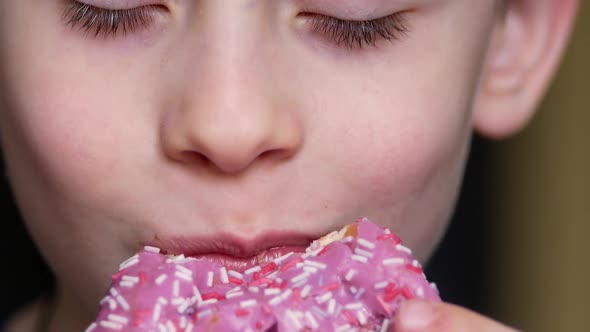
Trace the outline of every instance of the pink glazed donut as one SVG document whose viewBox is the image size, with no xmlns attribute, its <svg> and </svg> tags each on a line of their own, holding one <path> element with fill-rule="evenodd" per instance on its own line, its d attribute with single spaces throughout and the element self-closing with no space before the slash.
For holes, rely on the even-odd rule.
<svg viewBox="0 0 590 332">
<path fill-rule="evenodd" d="M 119 272 L 112 277 L 112 285 L 107 294 L 100 302 L 100 311 L 95 321 L 87 328 L 86 332 L 123 331 L 185 332 L 198 331 L 376 331 L 395 331 L 392 320 L 402 302 L 408 299 L 417 298 L 440 301 L 435 285 L 428 283 L 420 265 L 412 256 L 411 250 L 404 246 L 395 234 L 363 218 L 312 243 L 304 253 L 288 253 L 262 266 L 256 266 L 241 273 L 205 259 L 160 254 L 159 248 L 147 247 L 121 264 Z"/>
</svg>

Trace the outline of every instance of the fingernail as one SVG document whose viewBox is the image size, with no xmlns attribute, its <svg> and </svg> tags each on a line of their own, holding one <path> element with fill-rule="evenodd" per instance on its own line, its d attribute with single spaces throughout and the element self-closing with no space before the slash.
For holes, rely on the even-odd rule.
<svg viewBox="0 0 590 332">
<path fill-rule="evenodd" d="M 438 314 L 436 304 L 424 301 L 409 301 L 403 305 L 400 311 L 399 323 L 402 331 L 417 331 L 425 329 L 432 325 L 436 319 Z"/>
</svg>

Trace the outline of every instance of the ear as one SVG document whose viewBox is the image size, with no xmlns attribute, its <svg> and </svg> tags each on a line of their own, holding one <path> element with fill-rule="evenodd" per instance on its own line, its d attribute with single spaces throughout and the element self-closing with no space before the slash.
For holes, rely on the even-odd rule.
<svg viewBox="0 0 590 332">
<path fill-rule="evenodd" d="M 516 133 L 526 125 L 534 113 L 556 70 L 570 34 L 578 4 L 578 0 L 506 0 L 502 18 L 498 19 L 494 32 L 491 47 L 487 56 L 482 79 L 475 104 L 473 118 L 475 128 L 480 134 L 493 138 L 502 138 Z"/>
</svg>

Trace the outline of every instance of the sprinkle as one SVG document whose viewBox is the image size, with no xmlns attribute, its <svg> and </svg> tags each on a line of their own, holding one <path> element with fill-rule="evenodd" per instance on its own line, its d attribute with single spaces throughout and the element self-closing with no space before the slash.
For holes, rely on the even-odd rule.
<svg viewBox="0 0 590 332">
<path fill-rule="evenodd" d="M 368 258 L 364 256 L 356 255 L 356 254 L 351 256 L 352 260 L 363 263 L 367 263 L 368 262 Z"/>
<path fill-rule="evenodd" d="M 202 297 L 200 291 L 197 287 L 193 285 L 193 290 L 194 298 L 199 302 L 203 301 L 202 300 Z"/>
<path fill-rule="evenodd" d="M 347 323 L 347 324 L 342 325 L 338 327 L 333 331 L 337 332 L 344 332 L 350 329 L 351 327 L 351 325 Z"/>
<path fill-rule="evenodd" d="M 176 277 L 182 279 L 186 281 L 191 282 L 193 281 L 192 276 L 192 275 L 184 273 L 180 271 L 176 271 L 175 274 Z"/>
<path fill-rule="evenodd" d="M 135 283 L 139 282 L 139 277 L 124 275 L 123 275 L 121 279 L 124 281 L 129 281 L 133 283 Z"/>
<path fill-rule="evenodd" d="M 190 321 L 187 325 L 186 330 L 185 328 L 185 332 L 192 332 L 193 330 L 193 325 Z"/>
<path fill-rule="evenodd" d="M 430 285 L 431 288 L 438 292 L 438 288 L 436 284 L 437 283 L 431 282 Z"/>
<path fill-rule="evenodd" d="M 386 287 L 387 287 L 388 283 L 387 281 L 380 281 L 382 282 L 378 282 L 374 284 L 374 288 L 377 289 L 382 289 Z"/>
<path fill-rule="evenodd" d="M 288 289 L 284 291 L 280 296 L 282 299 L 283 300 L 287 299 L 292 293 L 293 292 L 292 289 Z"/>
<path fill-rule="evenodd" d="M 125 311 L 129 311 L 130 307 L 127 301 L 120 295 L 119 295 L 115 297 L 117 298 L 116 299 L 119 304 Z"/>
<path fill-rule="evenodd" d="M 119 285 L 123 287 L 132 288 L 135 284 L 133 282 L 129 281 L 124 281 L 124 280 L 119 283 Z"/>
<path fill-rule="evenodd" d="M 329 300 L 328 305 L 327 312 L 331 315 L 333 315 L 335 311 L 336 302 L 337 301 L 333 298 Z"/>
<path fill-rule="evenodd" d="M 244 309 L 238 309 L 234 312 L 236 316 L 237 317 L 241 317 L 249 315 L 250 312 L 248 310 Z"/>
<path fill-rule="evenodd" d="M 306 311 L 304 315 L 305 315 L 305 317 L 310 324 L 312 329 L 318 329 L 319 327 L 319 325 L 313 314 L 309 311 Z"/>
<path fill-rule="evenodd" d="M 85 331 L 86 332 L 90 332 L 94 331 L 94 330 L 97 326 L 96 322 L 92 322 L 94 323 L 91 323 Z"/>
<path fill-rule="evenodd" d="M 387 259 L 383 259 L 382 262 L 383 265 L 391 265 L 404 264 L 405 262 L 403 258 L 385 258 Z"/>
<path fill-rule="evenodd" d="M 309 277 L 310 274 L 308 272 L 305 271 L 290 279 L 291 283 L 295 283 L 308 277 Z"/>
<path fill-rule="evenodd" d="M 365 290 L 364 288 L 361 288 L 357 291 L 359 292 L 356 292 L 355 296 L 355 300 L 357 300 L 358 301 L 363 294 L 364 294 Z"/>
<path fill-rule="evenodd" d="M 228 273 L 229 276 L 235 278 L 242 280 L 243 278 L 243 274 L 240 273 L 234 270 L 229 270 Z"/>
<path fill-rule="evenodd" d="M 311 273 L 315 273 L 319 270 L 317 268 L 310 266 L 304 266 L 303 269 L 306 272 Z"/>
<path fill-rule="evenodd" d="M 207 274 L 207 285 L 208 287 L 212 287 L 213 285 L 214 272 L 213 271 L 209 271 Z"/>
<path fill-rule="evenodd" d="M 401 244 L 398 244 L 394 247 L 399 251 L 401 251 L 406 253 L 410 255 L 412 254 L 412 253 L 411 249 L 408 248 Z"/>
<path fill-rule="evenodd" d="M 172 293 L 174 297 L 178 297 L 179 296 L 180 286 L 178 279 L 173 281 Z"/>
<path fill-rule="evenodd" d="M 220 268 L 220 278 L 221 282 L 225 284 L 229 283 L 228 275 L 227 270 L 225 266 L 224 266 Z"/>
<path fill-rule="evenodd" d="M 327 301 L 331 298 L 332 298 L 333 293 L 329 291 L 320 296 L 316 297 L 316 301 L 320 304 L 321 304 Z"/>
<path fill-rule="evenodd" d="M 292 320 L 296 328 L 296 330 L 301 330 L 303 327 L 300 321 L 296 315 L 291 310 L 287 309 L 286 311 L 286 315 Z"/>
<path fill-rule="evenodd" d="M 253 267 L 249 269 L 247 269 L 244 273 L 247 275 L 252 274 L 256 272 L 259 272 L 261 269 L 262 268 L 258 265 Z"/>
<path fill-rule="evenodd" d="M 272 262 L 263 267 L 260 272 L 261 272 L 262 275 L 266 275 L 277 270 L 278 267 L 276 263 Z"/>
<path fill-rule="evenodd" d="M 199 319 L 209 315 L 213 313 L 212 309 L 209 309 L 201 311 L 197 314 L 197 316 Z"/>
<path fill-rule="evenodd" d="M 292 254 L 293 256 L 294 252 L 290 252 L 286 254 L 279 257 L 274 260 L 275 263 L 278 264 L 280 263 L 291 256 Z"/>
<path fill-rule="evenodd" d="M 358 244 L 362 246 L 370 249 L 374 249 L 375 247 L 375 243 L 372 242 L 362 238 L 358 238 L 357 240 Z"/>
<path fill-rule="evenodd" d="M 243 284 L 243 280 L 238 278 L 232 277 L 228 277 L 228 281 L 231 283 L 238 285 L 239 285 Z"/>
<path fill-rule="evenodd" d="M 159 330 L 159 332 L 168 332 L 166 326 L 164 324 L 160 323 L 158 326 Z"/>
<path fill-rule="evenodd" d="M 424 291 L 422 287 L 418 287 L 416 291 L 417 296 L 419 297 L 423 297 L 424 295 Z"/>
<path fill-rule="evenodd" d="M 144 250 L 149 252 L 156 253 L 160 253 L 161 249 L 157 247 L 153 246 L 146 246 L 148 245 L 144 246 Z"/>
<path fill-rule="evenodd" d="M 157 302 L 161 304 L 161 305 L 165 305 L 169 303 L 168 302 L 165 297 L 160 296 L 159 298 L 158 296 Z"/>
<path fill-rule="evenodd" d="M 288 262 L 280 267 L 280 271 L 283 272 L 291 268 L 296 265 L 296 264 L 301 263 L 304 261 L 302 257 L 300 256 L 299 256 Z"/>
<path fill-rule="evenodd" d="M 176 265 L 176 270 L 177 270 L 185 274 L 191 275 L 193 274 L 192 270 L 189 269 L 179 264 Z"/>
<path fill-rule="evenodd" d="M 109 314 L 107 317 L 108 320 L 123 324 L 124 325 L 126 325 L 128 322 L 128 318 L 119 315 L 113 314 Z"/>
<path fill-rule="evenodd" d="M 257 293 L 259 292 L 259 288 L 255 286 L 250 286 L 249 288 L 248 286 L 248 291 L 252 292 L 253 293 Z"/>
<path fill-rule="evenodd" d="M 356 270 L 352 269 L 348 270 L 348 271 L 345 276 L 345 280 L 347 281 L 351 281 L 355 274 L 356 274 Z"/>
<path fill-rule="evenodd" d="M 268 303 L 272 306 L 274 306 L 280 303 L 281 301 L 282 303 L 282 299 L 280 295 L 278 296 L 276 296 L 269 301 Z"/>
<path fill-rule="evenodd" d="M 190 300 L 186 299 L 188 300 L 184 300 L 180 306 L 178 306 L 177 310 L 179 314 L 183 314 L 186 310 L 190 304 Z M 185 318 L 183 315 L 181 318 Z"/>
<path fill-rule="evenodd" d="M 109 309 L 112 311 L 116 309 L 117 308 L 117 304 L 115 300 L 111 298 L 109 298 L 108 301 L 109 305 Z"/>
<path fill-rule="evenodd" d="M 122 329 L 122 325 L 118 323 L 111 321 L 104 320 L 100 321 L 99 325 L 102 327 L 115 330 L 119 330 Z"/>
<path fill-rule="evenodd" d="M 134 265 L 138 263 L 139 261 L 139 256 L 136 254 L 120 264 L 119 269 L 120 270 L 122 270 Z"/>
<path fill-rule="evenodd" d="M 160 285 L 167 279 L 167 275 L 166 274 L 162 274 L 160 275 L 155 279 L 155 283 L 158 285 Z"/>
<path fill-rule="evenodd" d="M 160 318 L 161 310 L 161 304 L 157 303 L 156 303 L 153 310 L 152 317 L 152 321 L 154 322 L 158 322 Z"/>
<path fill-rule="evenodd" d="M 359 311 L 361 310 L 357 311 L 357 316 L 358 320 L 361 325 L 365 325 L 367 322 L 367 318 L 363 311 Z"/>
<path fill-rule="evenodd" d="M 309 294 L 311 290 L 311 286 L 309 285 L 305 285 L 301 291 L 300 294 L 301 298 L 306 298 Z"/>
<path fill-rule="evenodd" d="M 355 248 L 354 252 L 359 255 L 362 256 L 369 258 L 371 258 L 373 257 L 373 253 L 366 250 L 361 249 L 359 248 Z"/>
<path fill-rule="evenodd" d="M 278 288 L 268 288 L 264 290 L 264 294 L 268 296 L 269 295 L 276 295 L 280 293 L 280 289 Z"/>
<path fill-rule="evenodd" d="M 258 305 L 256 299 L 251 299 L 249 300 L 245 300 L 240 302 L 240 307 L 242 308 L 246 308 Z"/>
<path fill-rule="evenodd" d="M 385 319 L 384 318 L 383 323 L 381 327 L 380 332 L 387 332 L 389 327 L 390 322 L 389 319 Z"/>
<path fill-rule="evenodd" d="M 176 332 L 176 329 L 173 324 L 169 319 L 166 324 L 167 328 L 168 328 L 168 332 Z"/>
<path fill-rule="evenodd" d="M 322 270 L 327 268 L 327 265 L 324 263 L 319 262 L 310 260 L 306 260 L 304 263 L 304 265 L 306 265 L 314 267 Z"/>
<path fill-rule="evenodd" d="M 236 291 L 234 292 L 230 292 L 226 293 L 226 298 L 229 299 L 236 297 L 242 296 L 245 294 L 241 291 Z"/>
<path fill-rule="evenodd" d="M 359 310 L 363 307 L 362 303 L 358 302 L 354 302 L 356 303 L 350 303 L 345 305 L 345 308 L 351 310 Z"/>
</svg>

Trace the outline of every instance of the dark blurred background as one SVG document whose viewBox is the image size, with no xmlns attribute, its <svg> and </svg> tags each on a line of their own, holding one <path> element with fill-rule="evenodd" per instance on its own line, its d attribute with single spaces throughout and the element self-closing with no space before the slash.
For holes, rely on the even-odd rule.
<svg viewBox="0 0 590 332">
<path fill-rule="evenodd" d="M 458 205 L 447 234 L 428 266 L 426 273 L 438 285 L 443 299 L 472 309 L 527 331 L 590 331 L 590 306 L 586 302 L 590 295 L 590 123 L 588 96 L 590 92 L 590 6 L 584 2 L 573 40 L 557 78 L 533 123 L 521 135 L 502 142 L 491 142 L 475 137 Z M 51 274 L 35 248 L 20 220 L 6 180 L 2 178 L 0 186 L 0 201 L 2 224 L 0 248 L 5 254 L 5 267 L 0 275 L 0 322 L 8 315 L 35 296 L 51 290 L 52 282 Z"/>
</svg>

